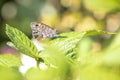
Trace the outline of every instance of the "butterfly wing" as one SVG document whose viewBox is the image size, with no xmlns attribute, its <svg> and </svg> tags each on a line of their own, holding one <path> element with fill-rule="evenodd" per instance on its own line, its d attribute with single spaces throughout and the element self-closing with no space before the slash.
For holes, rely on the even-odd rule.
<svg viewBox="0 0 120 80">
<path fill-rule="evenodd" d="M 33 38 L 35 38 L 39 36 L 40 36 L 44 39 L 48 38 L 52 38 L 55 37 L 57 32 L 56 29 L 54 29 L 45 24 L 36 22 L 32 22 L 31 25 L 32 32 Z"/>
</svg>

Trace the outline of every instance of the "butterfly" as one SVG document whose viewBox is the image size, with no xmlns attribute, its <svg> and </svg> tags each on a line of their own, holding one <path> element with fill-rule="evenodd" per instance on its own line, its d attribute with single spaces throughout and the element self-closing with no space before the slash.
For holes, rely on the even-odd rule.
<svg viewBox="0 0 120 80">
<path fill-rule="evenodd" d="M 56 36 L 57 34 L 57 30 L 53 28 L 52 28 L 49 26 L 43 23 L 37 22 L 31 22 L 30 26 L 31 26 L 33 39 L 34 37 L 36 39 L 38 37 L 42 37 L 42 39 L 52 38 Z"/>
</svg>

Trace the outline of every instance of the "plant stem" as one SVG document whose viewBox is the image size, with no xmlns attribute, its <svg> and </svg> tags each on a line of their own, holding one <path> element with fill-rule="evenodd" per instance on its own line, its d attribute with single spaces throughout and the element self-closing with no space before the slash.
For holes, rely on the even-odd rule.
<svg viewBox="0 0 120 80">
<path fill-rule="evenodd" d="M 38 58 L 36 58 L 36 66 L 39 70 L 39 65 L 40 63 Z"/>
</svg>

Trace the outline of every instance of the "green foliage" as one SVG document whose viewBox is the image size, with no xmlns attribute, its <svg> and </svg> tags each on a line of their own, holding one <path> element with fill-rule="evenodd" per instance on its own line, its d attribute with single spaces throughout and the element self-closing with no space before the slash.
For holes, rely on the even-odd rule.
<svg viewBox="0 0 120 80">
<path fill-rule="evenodd" d="M 19 58 L 13 55 L 9 54 L 2 54 L 4 55 L 0 55 L 0 66 L 9 67 L 17 67 L 22 65 L 22 64 Z"/>
<path fill-rule="evenodd" d="M 64 34 L 66 33 L 59 35 L 61 36 L 65 37 L 64 36 L 67 38 L 59 38 L 49 42 L 51 43 L 47 45 L 49 45 L 53 46 L 59 50 L 63 53 L 65 54 L 69 54 L 69 52 L 70 52 L 76 47 L 80 40 L 84 37 L 85 33 L 85 32 L 76 33 L 78 32 L 74 33 L 76 32 L 71 32 L 69 33 L 68 33 Z"/>
<path fill-rule="evenodd" d="M 101 30 L 89 30 L 91 31 L 86 31 L 85 37 L 88 36 L 98 35 L 105 34 L 115 34 L 117 33 L 103 31 Z"/>
<path fill-rule="evenodd" d="M 53 70 L 50 71 L 50 70 L 45 71 L 47 70 L 43 71 L 35 68 L 30 68 L 32 69 L 29 69 L 25 76 L 26 76 L 27 80 L 54 80 L 56 75 L 57 74 L 55 72 L 50 72 Z M 56 74 L 52 74 L 54 73 L 55 73 Z M 46 74 L 47 74 L 47 75 L 46 76 Z"/>
<path fill-rule="evenodd" d="M 6 32 L 8 36 L 11 40 L 15 46 L 12 45 L 12 46 L 17 48 L 20 52 L 25 54 L 31 57 L 35 58 L 35 59 L 37 62 L 37 67 L 39 67 L 39 64 L 42 59 L 43 61 L 43 63 L 48 65 L 46 70 L 40 70 L 35 68 L 31 68 L 25 75 L 25 76 L 27 79 L 28 80 L 37 80 L 41 79 L 46 80 L 70 80 L 74 79 L 89 80 L 119 80 L 119 77 L 117 72 L 115 73 L 112 72 L 117 70 L 114 70 L 119 68 L 114 68 L 117 66 L 117 67 L 120 65 L 120 61 L 119 58 L 120 54 L 119 52 L 120 50 L 119 41 L 117 40 L 119 36 L 114 39 L 118 43 L 114 42 L 111 44 L 114 44 L 114 47 L 111 46 L 106 49 L 107 50 L 97 52 L 93 54 L 91 51 L 92 46 L 92 42 L 93 42 L 88 36 L 104 34 L 116 34 L 99 30 L 86 31 L 80 32 L 71 32 L 59 34 L 56 38 L 51 40 L 46 43 L 45 42 L 44 50 L 43 50 L 40 52 L 37 51 L 37 49 L 28 37 L 23 33 L 15 28 L 6 25 Z M 5 61 L 7 57 L 6 58 L 2 57 L 3 62 L 0 63 L 1 64 L 5 66 L 8 65 Z M 17 64 L 12 64 L 8 66 L 12 66 L 11 65 L 15 66 Z M 113 69 L 109 69 L 109 67 L 112 67 Z M 7 63 L 9 63 L 9 64 L 13 61 Z M 94 79 L 94 75 L 96 76 Z M 111 78 L 106 78 L 109 77 Z M 4 65 L 3 63 L 4 61 Z M 110 74 L 109 72 L 110 70 Z"/>
<path fill-rule="evenodd" d="M 99 30 L 86 31 L 82 32 L 73 32 L 63 33 L 58 35 L 58 38 L 52 40 L 47 43 L 46 42 L 46 47 L 44 47 L 44 49 L 38 56 L 38 52 L 37 49 L 34 45 L 28 38 L 29 37 L 25 36 L 25 34 L 15 28 L 11 27 L 8 25 L 6 25 L 6 33 L 11 40 L 13 42 L 15 46 L 20 52 L 25 54 L 34 58 L 42 58 L 48 63 L 58 63 L 54 60 L 51 59 L 56 58 L 58 57 L 55 57 L 59 55 L 60 56 L 58 53 L 63 54 L 69 57 L 68 60 L 73 62 L 71 58 L 70 60 L 70 57 L 75 57 L 73 56 L 77 54 L 76 49 L 77 48 L 78 48 L 79 43 L 83 37 L 94 35 L 103 34 L 114 34 L 112 33 L 106 32 Z M 57 55 L 55 54 L 52 53 L 57 53 Z M 53 55 L 55 56 L 52 56 Z"/>
<path fill-rule="evenodd" d="M 120 64 L 120 57 L 119 59 L 120 55 L 120 41 L 119 43 L 120 39 L 120 31 L 114 38 L 112 42 L 103 52 L 105 55 L 103 55 L 103 60 L 104 64 L 106 64 L 110 66 L 119 66 Z"/>
<path fill-rule="evenodd" d="M 80 67 L 80 70 L 78 67 L 78 73 L 79 71 L 77 78 L 79 78 L 81 80 L 120 80 L 119 74 L 116 72 L 112 72 L 114 71 L 116 71 L 111 68 L 98 67 L 97 65 L 97 67 L 93 66 L 89 66 L 91 65 L 84 67 Z"/>
<path fill-rule="evenodd" d="M 57 80 L 55 79 L 60 80 L 66 80 L 68 75 L 70 74 L 68 73 L 69 71 L 68 67 L 63 66 L 65 67 L 63 68 L 49 68 L 46 70 L 42 70 L 34 68 L 29 69 L 25 75 L 25 76 L 27 79 L 28 80 Z"/>
<path fill-rule="evenodd" d="M 22 75 L 19 71 L 19 70 L 15 68 L 1 67 L 0 65 L 0 80 L 24 80 Z"/>
<path fill-rule="evenodd" d="M 57 48 L 50 45 L 48 46 L 46 46 L 44 51 L 43 51 L 39 54 L 40 58 L 42 58 L 47 65 L 51 66 L 52 65 L 56 67 L 62 67 L 66 64 L 67 65 L 69 63 L 73 62 L 73 60 L 69 57 L 68 57 L 63 53 L 65 52 L 61 52 L 59 49 L 55 49 Z M 72 62 L 70 62 L 70 61 L 71 61 Z M 63 64 L 63 62 L 64 62 L 64 63 Z"/>
<path fill-rule="evenodd" d="M 87 38 L 83 38 L 79 43 L 77 51 L 78 55 L 77 53 L 77 60 L 80 61 L 85 59 L 83 58 L 87 58 L 85 57 L 89 55 L 88 53 L 90 53 L 92 49 L 92 44 L 93 42 L 91 38 L 89 37 L 85 37 Z"/>
<path fill-rule="evenodd" d="M 115 33 L 111 33 L 100 30 L 91 30 L 91 31 L 77 32 L 73 32 L 63 33 L 57 36 L 59 37 L 60 36 L 64 38 L 58 38 L 53 40 L 48 43 L 48 46 L 51 46 L 57 49 L 58 51 L 59 49 L 62 53 L 67 55 L 71 57 L 75 55 L 76 54 L 75 49 L 76 48 L 78 48 L 79 43 L 81 40 L 82 39 L 85 37 L 94 35 L 107 34 L 113 34 Z"/>
<path fill-rule="evenodd" d="M 73 32 L 63 33 L 59 35 L 58 34 L 58 38 L 50 41 L 51 42 L 48 42 L 46 46 L 45 46 L 43 51 L 39 54 L 39 57 L 43 59 L 47 65 L 48 64 L 51 65 L 51 64 L 58 67 L 58 66 L 63 65 L 62 63 L 64 62 L 72 64 L 70 63 L 75 63 L 77 62 L 73 60 L 75 59 L 80 60 L 84 59 L 83 60 L 87 62 L 83 64 L 85 64 L 89 63 L 95 60 L 97 58 L 90 58 L 90 60 L 85 58 L 88 57 L 92 57 L 90 56 L 89 56 L 90 46 L 87 44 L 93 44 L 87 40 L 85 40 L 87 41 L 83 40 L 85 44 L 86 42 L 86 48 L 84 43 L 84 46 L 80 47 L 83 42 L 80 41 L 85 37 L 93 35 L 106 34 L 113 34 L 115 33 L 111 33 L 99 30 L 91 30 L 93 31 L 79 32 Z M 89 46 L 88 48 L 88 52 L 87 50 L 87 46 Z M 82 52 L 82 51 L 84 47 L 84 52 Z M 60 35 L 60 39 L 59 37 Z M 85 52 L 86 50 L 86 54 Z M 61 55 L 62 54 L 64 55 Z"/>
<path fill-rule="evenodd" d="M 26 35 L 17 29 L 9 26 L 10 25 L 6 25 L 6 33 L 7 35 L 14 44 L 18 50 L 22 53 L 32 57 L 35 58 L 38 54 L 38 53 L 37 49 L 34 45 L 28 38 Z"/>
</svg>

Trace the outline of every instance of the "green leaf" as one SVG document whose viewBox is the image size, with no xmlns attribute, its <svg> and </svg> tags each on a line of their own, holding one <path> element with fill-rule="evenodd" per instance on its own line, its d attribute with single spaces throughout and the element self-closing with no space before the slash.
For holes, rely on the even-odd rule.
<svg viewBox="0 0 120 80">
<path fill-rule="evenodd" d="M 72 52 L 74 48 L 75 49 L 77 47 L 82 38 L 89 36 L 97 35 L 104 34 L 114 34 L 114 33 L 102 31 L 103 30 L 92 30 L 88 31 L 78 32 L 73 32 L 63 33 L 59 35 L 58 34 L 58 38 L 59 36 L 63 36 L 62 37 L 51 41 L 50 44 L 47 45 L 51 45 L 55 47 L 61 51 L 65 54 L 68 54 Z"/>
<path fill-rule="evenodd" d="M 82 39 L 85 37 L 94 35 L 103 34 L 111 34 L 111 33 L 103 31 L 97 30 L 93 30 L 91 31 L 77 32 L 73 32 L 63 33 L 57 36 L 59 37 L 55 39 L 49 42 L 48 41 L 47 47 L 43 48 L 45 49 L 38 55 L 41 57 L 48 63 L 52 63 L 55 64 L 57 59 L 54 58 L 59 58 L 61 53 L 62 55 L 63 53 L 66 57 L 70 57 L 66 59 L 72 62 L 73 62 L 70 58 L 72 57 L 73 59 L 74 55 L 78 54 L 78 51 L 76 51 L 79 45 L 79 43 L 81 40 Z M 80 53 L 79 55 L 81 55 Z M 57 56 L 59 57 L 56 57 Z"/>
<path fill-rule="evenodd" d="M 36 47 L 35 46 L 27 36 L 23 33 L 17 29 L 9 26 L 10 25 L 6 25 L 6 32 L 7 36 L 8 36 L 15 46 L 15 48 L 16 46 L 18 50 L 22 53 L 34 58 L 38 56 L 38 51 Z"/>
<path fill-rule="evenodd" d="M 19 57 L 17 57 L 11 54 L 4 54 L 0 55 L 0 65 L 6 67 L 17 67 L 22 65 L 22 64 Z"/>
<path fill-rule="evenodd" d="M 46 50 L 44 50 L 39 54 L 40 58 L 42 58 L 46 64 L 50 66 L 51 64 L 55 66 L 56 67 L 61 67 L 67 64 L 68 63 L 74 62 L 70 59 L 72 58 L 70 58 L 65 55 L 64 54 L 64 53 L 55 47 L 53 46 L 46 46 L 45 49 Z M 63 62 L 64 62 L 64 63 L 63 64 Z"/>
<path fill-rule="evenodd" d="M 90 31 L 86 31 L 85 38 L 87 36 L 91 36 L 104 34 L 117 34 L 113 32 L 108 32 L 100 30 L 88 30 Z"/>
<path fill-rule="evenodd" d="M 84 66 L 81 67 L 80 65 L 77 70 L 77 75 L 75 75 L 78 79 L 83 80 L 120 80 L 119 72 L 116 71 L 114 71 L 116 70 L 112 68 L 108 68 L 107 66 L 107 68 L 103 67 L 97 67 L 88 65 L 86 66 L 82 67 Z M 115 69 L 117 70 L 119 71 L 119 69 Z"/>
<path fill-rule="evenodd" d="M 111 50 L 107 52 L 106 53 L 103 57 L 102 60 L 104 61 L 102 61 L 104 65 L 113 66 L 119 66 L 120 64 L 120 45 L 118 46 L 111 51 Z"/>
<path fill-rule="evenodd" d="M 78 54 L 77 55 L 77 60 L 81 61 L 84 60 L 85 57 L 89 55 L 87 54 L 90 53 L 92 49 L 92 42 L 93 42 L 91 38 L 90 37 L 86 37 L 82 39 L 79 43 L 79 45 L 77 49 Z"/>
<path fill-rule="evenodd" d="M 115 66 L 116 66 L 120 65 L 120 31 L 114 38 L 112 41 L 112 42 L 109 46 L 108 44 L 108 48 L 104 49 L 106 50 L 102 52 L 105 54 L 103 56 L 103 61 L 104 65 Z"/>
<path fill-rule="evenodd" d="M 60 36 L 64 36 L 67 38 L 59 38 L 52 41 L 47 45 L 49 45 L 53 46 L 59 50 L 63 52 L 62 53 L 66 54 L 72 51 L 72 49 L 74 49 L 77 45 L 80 40 L 85 36 L 86 32 L 78 32 L 80 33 L 76 32 L 68 32 L 70 33 L 66 33 L 60 34 Z"/>
<path fill-rule="evenodd" d="M 0 66 L 0 80 L 24 80 L 23 77 L 23 76 L 19 71 L 17 68 L 13 67 L 4 67 Z"/>
<path fill-rule="evenodd" d="M 11 42 L 9 42 L 5 43 L 12 48 L 16 50 L 20 50 L 18 49 L 17 49 L 15 45 Z"/>
<path fill-rule="evenodd" d="M 32 69 L 29 69 L 25 75 L 25 78 L 28 80 L 69 80 L 67 79 L 66 79 L 69 73 L 69 72 L 66 68 L 61 70 L 57 68 L 58 69 L 53 68 L 49 68 L 46 70 L 42 70 L 34 68 L 30 68 Z M 46 76 L 46 74 L 47 74 L 47 75 Z"/>
</svg>

